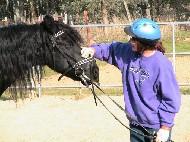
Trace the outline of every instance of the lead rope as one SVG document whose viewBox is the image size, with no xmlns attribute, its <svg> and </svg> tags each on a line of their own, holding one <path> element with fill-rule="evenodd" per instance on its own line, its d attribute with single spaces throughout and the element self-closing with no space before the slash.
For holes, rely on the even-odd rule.
<svg viewBox="0 0 190 142">
<path fill-rule="evenodd" d="M 94 101 L 97 107 L 97 99 L 96 101 L 97 96 L 95 92 L 94 85 L 92 83 L 92 88 L 90 88 L 93 95 Z"/>
</svg>

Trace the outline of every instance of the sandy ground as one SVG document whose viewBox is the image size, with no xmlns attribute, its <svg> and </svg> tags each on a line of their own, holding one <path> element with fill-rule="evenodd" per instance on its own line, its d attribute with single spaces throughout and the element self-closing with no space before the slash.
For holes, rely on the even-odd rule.
<svg viewBox="0 0 190 142">
<path fill-rule="evenodd" d="M 129 131 L 116 121 L 106 110 L 99 102 L 97 107 L 94 103 L 92 95 L 76 101 L 73 97 L 51 96 L 43 96 L 40 98 L 36 98 L 31 101 L 26 100 L 16 109 L 14 101 L 0 101 L 0 142 L 125 142 L 129 142 Z M 190 96 L 182 96 L 182 106 L 179 114 L 177 114 L 175 127 L 173 129 L 173 140 L 176 142 L 190 142 Z M 128 123 L 123 112 L 119 109 L 105 96 L 101 96 L 102 101 L 106 104 L 111 111 L 123 122 L 127 125 Z M 123 96 L 111 97 L 123 106 Z"/>
</svg>

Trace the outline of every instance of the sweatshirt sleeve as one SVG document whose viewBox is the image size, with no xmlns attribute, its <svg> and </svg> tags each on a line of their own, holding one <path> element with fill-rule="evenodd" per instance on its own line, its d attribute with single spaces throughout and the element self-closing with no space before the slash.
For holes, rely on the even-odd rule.
<svg viewBox="0 0 190 142">
<path fill-rule="evenodd" d="M 165 68 L 162 68 L 160 75 L 161 98 L 161 102 L 159 108 L 159 113 L 161 124 L 161 126 L 165 126 L 172 127 L 174 124 L 174 119 L 175 115 L 179 110 L 181 102 L 181 97 L 178 84 L 177 83 L 173 69 L 172 65 L 169 61 L 169 65 L 163 67 Z"/>
<path fill-rule="evenodd" d="M 111 53 L 113 46 L 112 48 L 112 43 L 101 43 L 99 44 L 95 44 L 91 46 L 91 47 L 95 49 L 95 53 L 94 57 L 102 61 L 108 61 L 109 60 L 111 64 L 112 57 L 110 55 L 110 51 Z"/>
<path fill-rule="evenodd" d="M 120 69 L 122 69 L 123 65 L 123 61 L 125 57 L 126 58 L 129 53 L 129 44 L 127 43 L 114 42 L 110 43 L 105 43 L 95 44 L 91 46 L 91 47 L 95 49 L 95 53 L 94 57 L 102 61 L 105 61 L 109 63 L 110 64 L 114 65 Z"/>
</svg>

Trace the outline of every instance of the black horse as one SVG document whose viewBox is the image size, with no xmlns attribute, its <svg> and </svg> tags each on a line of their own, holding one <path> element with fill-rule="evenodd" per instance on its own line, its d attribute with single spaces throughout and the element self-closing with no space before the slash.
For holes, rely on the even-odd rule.
<svg viewBox="0 0 190 142">
<path fill-rule="evenodd" d="M 53 17 L 46 15 L 43 20 L 43 22 L 39 24 L 27 25 L 26 24 L 10 25 L 9 26 L 0 28 L 0 97 L 6 89 L 11 86 L 19 88 L 19 92 L 23 92 L 23 88 L 27 88 L 28 83 L 32 77 L 33 79 L 35 74 L 42 75 L 44 65 L 46 65 L 57 72 L 70 78 L 77 81 L 81 81 L 84 85 L 88 86 L 93 82 L 98 82 L 99 75 L 99 71 L 98 67 L 93 58 L 82 58 L 80 53 L 81 49 L 80 46 L 83 41 L 79 33 L 73 28 L 61 22 L 54 21 Z M 18 89 L 14 89 L 17 94 Z"/>
</svg>

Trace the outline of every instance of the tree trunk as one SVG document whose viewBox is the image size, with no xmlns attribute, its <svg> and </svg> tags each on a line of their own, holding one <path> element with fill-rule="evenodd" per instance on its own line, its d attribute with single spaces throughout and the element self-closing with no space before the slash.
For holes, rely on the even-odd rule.
<svg viewBox="0 0 190 142">
<path fill-rule="evenodd" d="M 128 7 L 127 2 L 124 0 L 123 1 L 124 5 L 127 15 L 127 17 L 130 23 L 132 20 Z"/>
<path fill-rule="evenodd" d="M 101 3 L 102 17 L 103 24 L 109 24 L 108 15 L 108 13 L 106 8 L 106 4 L 105 4 L 104 0 L 102 0 Z M 104 31 L 105 37 L 109 36 L 108 35 L 108 30 L 105 26 L 103 29 Z"/>
<path fill-rule="evenodd" d="M 153 0 L 149 0 L 150 8 L 150 15 L 151 19 L 154 19 L 155 12 L 155 8 Z"/>
<path fill-rule="evenodd" d="M 105 3 L 104 2 L 103 0 L 101 4 L 102 4 L 102 16 L 103 24 L 109 24 L 108 15 L 108 14 Z"/>
<path fill-rule="evenodd" d="M 148 4 L 147 7 L 146 12 L 147 18 L 151 18 L 151 8 L 150 3 L 146 3 Z"/>
</svg>

